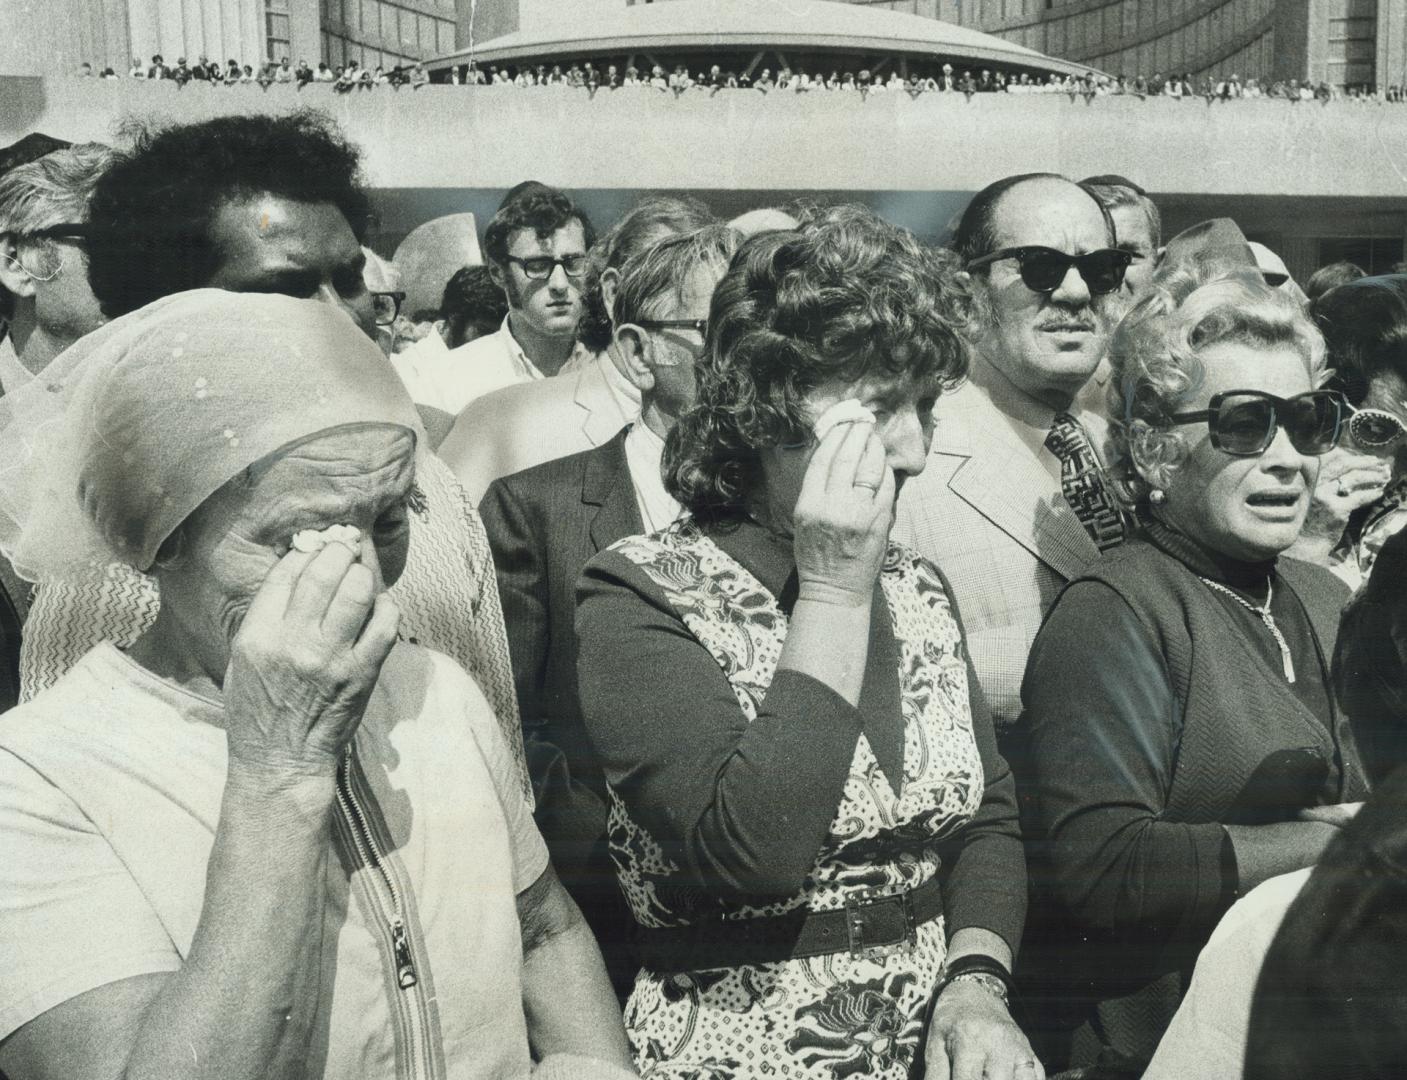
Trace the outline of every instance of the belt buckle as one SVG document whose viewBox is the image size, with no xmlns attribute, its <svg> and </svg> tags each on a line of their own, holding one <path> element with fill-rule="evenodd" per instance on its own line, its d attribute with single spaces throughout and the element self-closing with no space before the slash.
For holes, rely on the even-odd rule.
<svg viewBox="0 0 1407 1080">
<path fill-rule="evenodd" d="M 859 890 L 847 896 L 844 903 L 849 954 L 855 958 L 883 958 L 898 952 L 911 953 L 917 942 L 917 923 L 911 891 L 902 887 L 882 886 L 874 888 Z M 876 942 L 866 941 L 866 912 L 880 905 L 894 905 L 903 920 L 904 931 L 902 937 Z"/>
</svg>

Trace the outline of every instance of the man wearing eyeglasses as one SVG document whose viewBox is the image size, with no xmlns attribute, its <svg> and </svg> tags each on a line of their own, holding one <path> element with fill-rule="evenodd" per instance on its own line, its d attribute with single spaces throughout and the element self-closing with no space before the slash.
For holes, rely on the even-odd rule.
<svg viewBox="0 0 1407 1080">
<path fill-rule="evenodd" d="M 483 245 L 491 276 L 507 296 L 509 311 L 498 331 L 453 350 L 406 350 L 397 365 L 415 401 L 457 415 L 472 401 L 493 390 L 554 375 L 591 359 L 591 353 L 577 343 L 576 331 L 583 312 L 582 287 L 588 250 L 596 237 L 587 218 L 564 193 L 532 181 L 511 192 L 487 226 Z"/>
<path fill-rule="evenodd" d="M 1104 484 L 1099 451 L 1105 424 L 1077 400 L 1102 360 L 1130 255 L 1117 249 L 1109 213 L 1087 190 L 1056 174 L 1032 174 L 999 180 L 975 196 L 962 217 L 952 244 L 966 264 L 974 294 L 974 321 L 967 332 L 971 353 L 971 377 L 961 388 L 941 396 L 935 410 L 936 434 L 927 468 L 906 485 L 898 504 L 895 536 L 934 561 L 949 578 L 960 607 L 977 673 L 1002 737 L 1011 735 L 1021 710 L 1020 687 L 1029 649 L 1044 615 L 1060 588 L 1123 536 L 1123 519 Z"/>
<path fill-rule="evenodd" d="M 576 581 L 592 555 L 625 536 L 656 531 L 674 522 L 681 509 L 662 484 L 661 459 L 665 436 L 695 399 L 694 363 L 703 349 L 711 297 L 739 240 L 737 232 L 714 223 L 649 245 L 624 262 L 612 300 L 613 348 L 641 398 L 641 417 L 602 445 L 492 481 L 480 506 L 496 565 L 536 802 L 535 816 L 559 874 L 596 933 L 617 989 L 624 992 L 636 970 L 625 949 L 632 921 L 621 899 L 604 845 L 607 796 L 599 761 L 586 735 L 577 694 Z"/>
<path fill-rule="evenodd" d="M 111 150 L 102 144 L 92 143 L 52 151 L 0 175 L 0 316 L 6 331 L 0 342 L 0 394 L 41 371 L 60 352 L 105 321 L 89 285 L 82 233 L 88 216 L 87 202 L 95 181 L 110 160 Z"/>
</svg>

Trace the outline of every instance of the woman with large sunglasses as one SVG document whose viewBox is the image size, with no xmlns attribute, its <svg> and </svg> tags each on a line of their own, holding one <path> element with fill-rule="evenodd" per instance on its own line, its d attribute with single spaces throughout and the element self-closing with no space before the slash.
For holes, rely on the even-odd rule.
<svg viewBox="0 0 1407 1080">
<path fill-rule="evenodd" d="M 1281 557 L 1300 534 L 1323 454 L 1337 445 L 1344 417 L 1339 396 L 1317 389 L 1324 375 L 1322 338 L 1295 303 L 1251 273 L 1192 267 L 1165 271 L 1121 323 L 1111 343 L 1114 483 L 1143 528 L 1059 596 L 1034 643 L 1022 690 L 1032 747 L 1023 793 L 1029 812 L 1031 869 L 1066 943 L 1065 991 L 1080 1000 L 1081 1014 L 1069 1033 L 1073 1061 L 1146 1062 L 1181 998 L 1187 974 L 1218 919 L 1238 896 L 1270 877 L 1312 864 L 1367 791 L 1358 755 L 1331 695 L 1328 664 L 1346 589 L 1327 569 Z"/>
<path fill-rule="evenodd" d="M 1407 348 L 1407 275 L 1395 274 L 1362 278 L 1328 292 L 1315 303 L 1311 312 L 1325 338 L 1335 386 L 1344 393 L 1349 406 L 1344 443 L 1326 458 L 1306 532 L 1318 548 L 1298 544 L 1295 553 L 1324 562 L 1356 590 L 1363 586 L 1385 541 L 1407 525 Z"/>
</svg>

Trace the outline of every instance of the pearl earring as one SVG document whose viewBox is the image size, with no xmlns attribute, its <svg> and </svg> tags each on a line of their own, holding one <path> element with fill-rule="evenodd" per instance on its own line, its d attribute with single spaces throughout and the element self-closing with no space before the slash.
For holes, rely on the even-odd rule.
<svg viewBox="0 0 1407 1080">
<path fill-rule="evenodd" d="M 1166 494 L 1161 488 L 1152 488 L 1149 493 L 1149 501 L 1151 505 L 1160 506 L 1166 502 Z"/>
</svg>

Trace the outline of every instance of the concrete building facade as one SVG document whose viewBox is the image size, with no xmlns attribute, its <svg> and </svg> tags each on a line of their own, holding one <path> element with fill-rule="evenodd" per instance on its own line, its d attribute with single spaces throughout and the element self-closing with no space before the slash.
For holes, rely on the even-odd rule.
<svg viewBox="0 0 1407 1080">
<path fill-rule="evenodd" d="M 314 0 L 0 0 L 0 74 L 75 74 L 85 61 L 98 73 L 108 67 L 125 77 L 135 57 L 147 63 L 158 53 L 171 65 L 183 56 L 193 63 L 201 55 L 224 63 L 231 58 L 252 65 L 286 56 L 316 58 L 320 51 L 318 9 Z"/>
<path fill-rule="evenodd" d="M 108 66 L 125 77 L 135 56 L 148 64 L 154 54 L 161 54 L 169 65 L 182 56 L 193 62 L 199 57 L 257 65 L 267 60 L 324 60 L 335 67 L 353 59 L 366 68 L 390 67 L 451 52 L 470 37 L 472 0 L 0 0 L 0 75 L 74 75 L 85 61 L 98 73 Z M 490 10 L 484 22 L 491 30 L 500 24 Z"/>
</svg>

